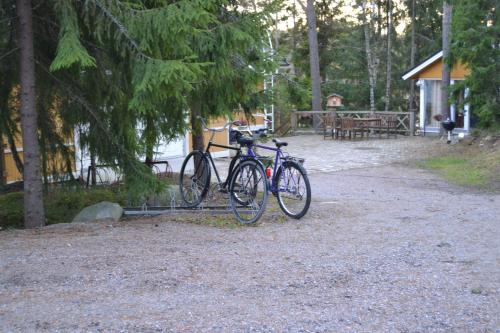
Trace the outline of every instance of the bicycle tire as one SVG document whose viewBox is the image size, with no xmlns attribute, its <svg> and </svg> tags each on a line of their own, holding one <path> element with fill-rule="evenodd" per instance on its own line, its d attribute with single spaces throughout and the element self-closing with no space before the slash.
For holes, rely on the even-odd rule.
<svg viewBox="0 0 500 333">
<path fill-rule="evenodd" d="M 206 196 L 210 186 L 211 170 L 207 157 L 200 151 L 195 150 L 188 154 L 183 162 L 181 169 L 179 183 L 181 198 L 188 207 L 196 207 L 203 201 Z M 192 174 L 188 171 L 192 170 Z"/>
<path fill-rule="evenodd" d="M 230 206 L 237 220 L 243 224 L 253 224 L 257 222 L 265 211 L 268 197 L 268 191 L 267 180 L 265 172 L 260 163 L 254 160 L 247 160 L 240 163 L 235 170 L 231 179 L 229 190 Z"/>
<path fill-rule="evenodd" d="M 300 219 L 306 214 L 310 206 L 311 198 L 311 189 L 309 180 L 306 172 L 302 165 L 295 161 L 285 161 L 282 167 L 279 168 L 276 174 L 275 183 L 277 187 L 277 191 L 276 196 L 281 210 L 287 215 L 295 219 Z M 297 204 L 298 209 L 293 209 L 294 203 Z M 283 178 L 282 176 L 283 172 L 285 172 Z M 306 196 L 304 201 L 304 195 Z"/>
</svg>

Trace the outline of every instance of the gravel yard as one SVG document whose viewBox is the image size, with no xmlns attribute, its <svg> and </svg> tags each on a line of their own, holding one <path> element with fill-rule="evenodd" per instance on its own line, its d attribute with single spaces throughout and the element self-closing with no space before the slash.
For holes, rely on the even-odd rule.
<svg viewBox="0 0 500 333">
<path fill-rule="evenodd" d="M 61 224 L 36 230 L 0 231 L 0 331 L 39 331 L 242 332 L 372 332 L 376 331 L 427 332 L 500 332 L 500 195 L 466 189 L 450 185 L 429 172 L 400 162 L 429 153 L 421 144 L 438 145 L 438 140 L 411 139 L 337 143 L 317 137 L 292 137 L 290 145 L 291 153 L 305 157 L 310 170 L 313 199 L 309 213 L 300 221 L 285 219 L 278 211 L 271 195 L 269 208 L 257 227 L 219 228 L 182 221 L 203 218 L 207 216 L 170 216 L 130 219 L 117 223 Z"/>
</svg>

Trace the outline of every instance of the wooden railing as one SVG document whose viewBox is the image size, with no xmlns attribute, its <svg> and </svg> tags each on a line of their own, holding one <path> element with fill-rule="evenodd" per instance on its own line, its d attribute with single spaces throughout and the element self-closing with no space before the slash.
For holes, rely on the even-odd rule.
<svg viewBox="0 0 500 333">
<path fill-rule="evenodd" d="M 318 133 L 322 133 L 323 129 L 323 119 L 328 114 L 336 113 L 340 117 L 366 118 L 375 116 L 386 117 L 396 117 L 398 124 L 397 131 L 402 134 L 409 135 L 414 135 L 415 131 L 415 112 L 409 112 L 379 111 L 372 112 L 370 111 L 292 111 L 290 120 L 292 133 L 305 132 Z"/>
</svg>

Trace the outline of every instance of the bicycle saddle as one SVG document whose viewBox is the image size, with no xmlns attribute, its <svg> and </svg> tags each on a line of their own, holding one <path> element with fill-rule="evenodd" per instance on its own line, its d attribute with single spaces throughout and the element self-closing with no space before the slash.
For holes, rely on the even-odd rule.
<svg viewBox="0 0 500 333">
<path fill-rule="evenodd" d="M 277 148 L 279 148 L 283 146 L 287 146 L 288 144 L 287 142 L 281 141 L 277 139 L 273 139 L 272 141 L 274 142 Z"/>
<path fill-rule="evenodd" d="M 248 146 L 253 145 L 254 141 L 254 138 L 242 135 L 242 136 L 237 137 L 236 139 L 239 144 L 243 146 Z"/>
</svg>

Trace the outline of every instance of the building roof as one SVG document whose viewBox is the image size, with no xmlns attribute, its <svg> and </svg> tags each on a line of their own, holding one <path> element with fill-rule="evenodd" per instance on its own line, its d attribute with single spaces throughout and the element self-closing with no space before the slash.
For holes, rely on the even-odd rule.
<svg viewBox="0 0 500 333">
<path fill-rule="evenodd" d="M 417 65 L 411 69 L 402 76 L 403 80 L 406 80 L 414 76 L 428 67 L 441 59 L 443 55 L 443 51 L 442 50 L 431 56 L 418 65 Z"/>
</svg>

